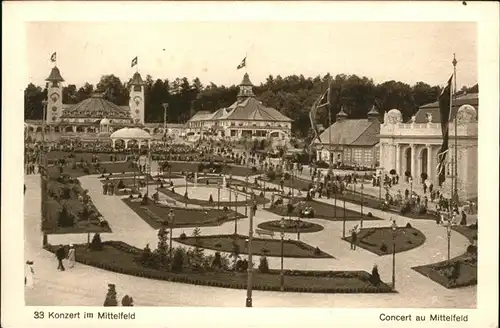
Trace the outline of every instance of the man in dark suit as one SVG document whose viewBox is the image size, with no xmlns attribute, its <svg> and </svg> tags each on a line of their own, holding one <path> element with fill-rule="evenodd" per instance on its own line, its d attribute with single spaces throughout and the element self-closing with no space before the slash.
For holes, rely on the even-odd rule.
<svg viewBox="0 0 500 328">
<path fill-rule="evenodd" d="M 56 257 L 58 260 L 58 270 L 65 271 L 65 269 L 62 261 L 66 256 L 66 252 L 63 245 L 60 245 L 58 249 L 56 251 Z"/>
</svg>

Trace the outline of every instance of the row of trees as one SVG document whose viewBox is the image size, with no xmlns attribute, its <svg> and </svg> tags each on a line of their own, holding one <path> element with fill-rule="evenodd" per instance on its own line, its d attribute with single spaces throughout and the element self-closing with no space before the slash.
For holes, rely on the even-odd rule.
<svg viewBox="0 0 500 328">
<path fill-rule="evenodd" d="M 292 131 L 298 137 L 307 136 L 310 131 L 309 111 L 313 102 L 327 87 L 328 81 L 332 80 L 331 105 L 332 122 L 343 105 L 351 118 L 365 118 L 372 105 L 376 102 L 382 117 L 384 112 L 394 108 L 401 110 L 405 120 L 409 119 L 421 105 L 436 101 L 442 89 L 440 86 L 432 86 L 423 82 L 419 82 L 412 86 L 402 82 L 393 80 L 377 84 L 370 78 L 353 75 L 338 74 L 334 77 L 327 75 L 306 78 L 302 75 L 293 75 L 285 77 L 271 75 L 262 83 L 254 88 L 254 92 L 264 105 L 275 108 L 293 120 Z M 219 86 L 213 83 L 204 86 L 198 78 L 189 81 L 187 77 L 172 79 L 154 79 L 148 74 L 145 79 L 145 88 L 146 122 L 163 122 L 164 114 L 163 103 L 168 103 L 167 122 L 174 123 L 184 123 L 199 110 L 213 111 L 231 105 L 236 99 L 238 86 Z M 102 76 L 96 86 L 86 83 L 78 89 L 74 83 L 63 87 L 63 104 L 75 104 L 87 98 L 95 91 L 104 92 L 105 98 L 119 105 L 127 105 L 129 100 L 129 81 L 123 82 L 117 77 L 111 74 Z M 47 96 L 47 90 L 30 83 L 25 90 L 25 119 L 41 119 L 43 111 L 42 102 Z M 328 109 L 319 112 L 318 123 L 328 126 Z M 462 87 L 461 92 L 478 92 L 478 85 L 471 87 Z"/>
</svg>

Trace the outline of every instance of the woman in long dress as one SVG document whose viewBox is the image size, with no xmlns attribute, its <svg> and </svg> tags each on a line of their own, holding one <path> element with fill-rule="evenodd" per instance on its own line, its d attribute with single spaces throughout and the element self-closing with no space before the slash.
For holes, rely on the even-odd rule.
<svg viewBox="0 0 500 328">
<path fill-rule="evenodd" d="M 70 246 L 68 254 L 68 266 L 71 268 L 73 268 L 75 264 L 75 249 L 73 244 L 70 244 Z"/>
<path fill-rule="evenodd" d="M 34 274 L 33 263 L 32 261 L 28 261 L 26 262 L 25 271 L 25 286 L 31 288 L 33 288 L 34 282 Z"/>
</svg>

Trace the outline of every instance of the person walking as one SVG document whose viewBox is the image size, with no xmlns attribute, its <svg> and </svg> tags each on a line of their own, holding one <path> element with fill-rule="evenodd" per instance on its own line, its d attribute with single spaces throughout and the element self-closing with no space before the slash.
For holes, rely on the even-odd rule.
<svg viewBox="0 0 500 328">
<path fill-rule="evenodd" d="M 56 257 L 58 261 L 58 265 L 57 269 L 61 271 L 65 271 L 65 269 L 63 263 L 63 259 L 66 258 L 66 253 L 63 245 L 60 245 L 58 249 L 56 251 Z"/>
<path fill-rule="evenodd" d="M 461 214 L 462 218 L 460 224 L 460 225 L 465 226 L 467 225 L 467 215 L 463 209 L 461 212 Z"/>
<path fill-rule="evenodd" d="M 73 268 L 75 264 L 75 248 L 73 244 L 71 244 L 69 245 L 68 260 L 68 266 L 71 268 Z"/>
<path fill-rule="evenodd" d="M 33 264 L 35 264 L 31 261 L 27 261 L 26 263 L 25 270 L 25 286 L 31 288 L 33 288 L 34 284 L 34 273 Z"/>
<path fill-rule="evenodd" d="M 357 226 L 355 226 L 351 231 L 351 250 L 356 250 L 357 238 Z"/>
</svg>

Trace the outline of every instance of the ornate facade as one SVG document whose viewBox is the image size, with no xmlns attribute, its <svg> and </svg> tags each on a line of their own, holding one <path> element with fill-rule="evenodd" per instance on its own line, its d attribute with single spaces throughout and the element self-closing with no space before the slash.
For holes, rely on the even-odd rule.
<svg viewBox="0 0 500 328">
<path fill-rule="evenodd" d="M 222 108 L 213 113 L 206 111 L 197 112 L 188 122 L 189 134 L 196 135 L 212 136 L 217 138 L 232 139 L 239 139 L 244 137 L 253 139 L 268 138 L 282 140 L 288 140 L 291 135 L 291 126 L 292 120 L 285 116 L 275 109 L 264 106 L 261 102 L 257 100 L 253 92 L 253 85 L 250 80 L 248 74 L 245 74 L 243 80 L 239 86 L 239 93 L 237 97 L 237 101 L 227 108 Z"/>
<path fill-rule="evenodd" d="M 438 102 L 421 107 L 409 123 L 402 123 L 401 113 L 397 109 L 393 109 L 386 113 L 384 121 L 380 129 L 380 167 L 387 172 L 394 169 L 399 176 L 403 177 L 409 174 L 416 181 L 421 182 L 422 173 L 425 173 L 430 181 L 437 186 L 437 155 L 442 144 L 442 136 Z M 457 124 L 456 142 L 457 146 L 457 188 L 462 198 L 472 198 L 477 196 L 477 172 L 478 158 L 477 151 L 478 129 L 477 114 L 478 94 L 461 95 L 454 99 L 453 103 L 449 128 L 449 151 L 447 155 L 446 173 L 447 179 L 442 189 L 449 195 L 454 172 L 455 154 L 455 124 Z"/>
</svg>

